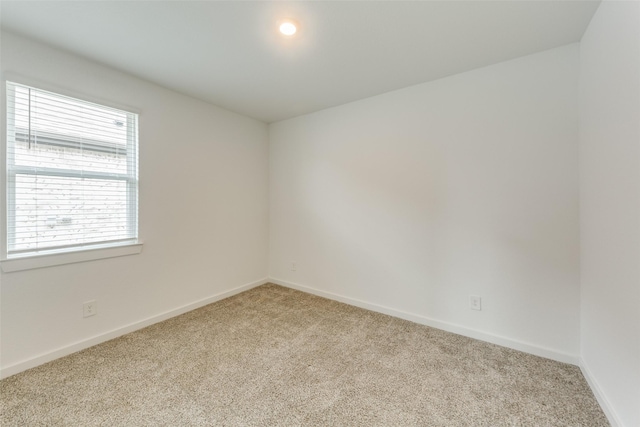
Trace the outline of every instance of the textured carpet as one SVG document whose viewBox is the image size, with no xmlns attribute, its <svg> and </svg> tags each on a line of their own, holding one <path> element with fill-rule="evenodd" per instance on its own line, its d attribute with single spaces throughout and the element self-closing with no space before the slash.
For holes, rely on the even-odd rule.
<svg viewBox="0 0 640 427">
<path fill-rule="evenodd" d="M 209 425 L 246 426 L 296 425 L 367 426 L 604 426 L 609 424 L 577 367 L 538 357 L 273 285 L 268 284 L 0 381 L 1 426 L 158 426 Z"/>
</svg>

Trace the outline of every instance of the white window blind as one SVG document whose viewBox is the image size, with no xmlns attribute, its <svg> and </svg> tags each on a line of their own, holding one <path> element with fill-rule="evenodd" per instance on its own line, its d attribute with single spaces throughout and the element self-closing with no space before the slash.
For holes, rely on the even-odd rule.
<svg viewBox="0 0 640 427">
<path fill-rule="evenodd" d="M 7 81 L 7 256 L 26 256 L 51 251 L 69 251 L 90 248 L 96 246 L 124 244 L 137 241 L 138 217 L 138 162 L 137 115 Z"/>
</svg>

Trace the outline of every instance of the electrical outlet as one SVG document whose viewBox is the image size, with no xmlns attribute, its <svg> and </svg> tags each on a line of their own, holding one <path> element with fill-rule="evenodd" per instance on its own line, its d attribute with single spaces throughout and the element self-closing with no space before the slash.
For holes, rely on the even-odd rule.
<svg viewBox="0 0 640 427">
<path fill-rule="evenodd" d="M 291 265 L 291 271 L 297 271 L 297 264 L 296 262 L 292 262 Z"/>
<path fill-rule="evenodd" d="M 96 315 L 97 313 L 97 302 L 94 300 L 90 301 L 88 301 L 83 303 L 83 316 L 84 318 Z"/>
<path fill-rule="evenodd" d="M 476 295 L 470 295 L 469 298 L 469 305 L 472 310 L 481 310 L 481 297 Z"/>
</svg>

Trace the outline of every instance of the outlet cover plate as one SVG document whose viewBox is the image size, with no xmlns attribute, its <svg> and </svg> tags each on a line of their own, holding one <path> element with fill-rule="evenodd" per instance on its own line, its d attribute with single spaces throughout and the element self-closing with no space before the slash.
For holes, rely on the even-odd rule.
<svg viewBox="0 0 640 427">
<path fill-rule="evenodd" d="M 469 298 L 469 305 L 472 310 L 476 310 L 480 311 L 482 309 L 481 306 L 481 297 L 476 295 L 470 295 Z"/>
<path fill-rule="evenodd" d="M 96 315 L 97 313 L 97 304 L 95 300 L 91 300 L 93 301 L 88 301 L 83 303 L 83 316 L 84 318 Z"/>
</svg>

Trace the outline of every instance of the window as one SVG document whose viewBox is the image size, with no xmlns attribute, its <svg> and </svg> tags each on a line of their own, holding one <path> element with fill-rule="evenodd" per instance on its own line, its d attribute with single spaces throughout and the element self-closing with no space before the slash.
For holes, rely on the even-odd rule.
<svg viewBox="0 0 640 427">
<path fill-rule="evenodd" d="M 132 113 L 64 96 L 7 81 L 7 258 L 66 252 L 135 243 L 138 237 L 138 166 L 137 115 Z"/>
</svg>

